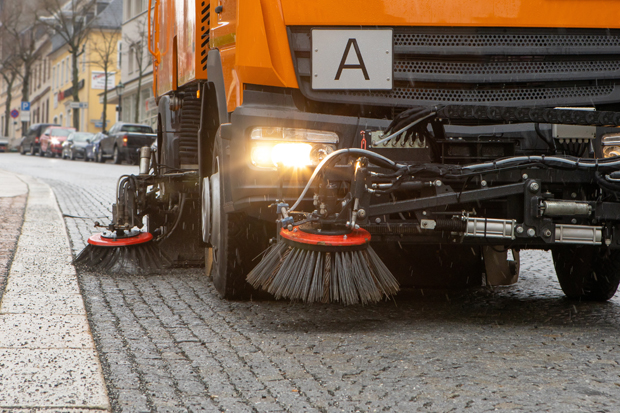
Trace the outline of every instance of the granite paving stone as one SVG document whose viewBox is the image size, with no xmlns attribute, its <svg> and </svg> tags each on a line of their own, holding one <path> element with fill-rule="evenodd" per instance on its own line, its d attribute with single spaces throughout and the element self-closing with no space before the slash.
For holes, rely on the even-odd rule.
<svg viewBox="0 0 620 413">
<path fill-rule="evenodd" d="M 149 276 L 128 277 L 114 274 L 78 273 L 79 287 L 84 296 L 90 326 L 101 361 L 113 412 L 199 411 L 262 412 L 339 412 L 550 411 L 618 412 L 620 389 L 619 357 L 620 297 L 616 297 L 607 303 L 573 302 L 565 299 L 557 281 L 550 254 L 545 251 L 521 251 L 520 283 L 509 287 L 446 291 L 418 290 L 396 297 L 393 301 L 366 306 L 308 305 L 278 301 L 225 301 L 220 298 L 202 269 L 173 269 Z M 52 186 L 62 212 L 78 218 L 64 217 L 74 255 L 83 248 L 96 220 L 106 223 L 118 175 L 138 171 L 136 166 L 76 163 L 52 160 L 9 155 L 3 167 L 18 173 L 33 175 Z"/>
</svg>

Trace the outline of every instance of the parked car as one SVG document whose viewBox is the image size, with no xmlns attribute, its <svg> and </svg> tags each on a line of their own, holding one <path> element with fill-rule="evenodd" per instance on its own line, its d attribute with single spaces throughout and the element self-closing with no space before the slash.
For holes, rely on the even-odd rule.
<svg viewBox="0 0 620 413">
<path fill-rule="evenodd" d="M 81 158 L 88 162 L 88 159 L 85 155 L 86 151 L 85 150 L 87 145 L 89 145 L 93 138 L 94 134 L 87 132 L 72 132 L 62 144 L 62 159 L 69 159 L 74 160 L 77 158 Z"/>
<path fill-rule="evenodd" d="M 8 149 L 9 142 L 8 138 L 6 138 L 0 137 L 0 152 L 6 152 L 10 149 Z"/>
<path fill-rule="evenodd" d="M 97 132 L 93 137 L 90 143 L 86 145 L 85 150 L 85 161 L 92 160 L 99 162 L 103 162 L 103 158 L 101 156 L 100 145 L 100 141 L 108 135 L 102 132 Z"/>
<path fill-rule="evenodd" d="M 23 136 L 19 146 L 19 150 L 20 154 L 24 155 L 27 153 L 34 155 L 40 152 L 40 138 L 43 133 L 48 127 L 53 126 L 59 126 L 61 125 L 46 123 L 39 123 L 31 126 L 27 133 Z"/>
<path fill-rule="evenodd" d="M 147 125 L 126 123 L 118 122 L 111 128 L 107 137 L 103 138 L 100 142 L 101 159 L 111 158 L 115 164 L 120 164 L 123 160 L 127 160 L 133 163 L 137 163 L 139 159 L 139 148 L 146 146 L 150 146 L 156 138 L 156 135 L 151 127 Z"/>
<path fill-rule="evenodd" d="M 39 152 L 40 156 L 46 156 L 53 157 L 61 155 L 62 151 L 62 144 L 72 132 L 75 132 L 75 128 L 60 127 L 56 126 L 51 126 L 44 131 L 40 138 L 40 148 Z"/>
</svg>

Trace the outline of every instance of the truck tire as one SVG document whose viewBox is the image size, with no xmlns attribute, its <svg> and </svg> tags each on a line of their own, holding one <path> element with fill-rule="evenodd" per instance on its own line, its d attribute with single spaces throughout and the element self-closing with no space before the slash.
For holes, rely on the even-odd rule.
<svg viewBox="0 0 620 413">
<path fill-rule="evenodd" d="M 607 301 L 614 296 L 620 283 L 620 251 L 602 247 L 582 246 L 564 246 L 554 249 L 552 253 L 556 272 L 562 290 L 569 299 L 599 301 Z"/>
<path fill-rule="evenodd" d="M 215 288 L 224 299 L 249 299 L 255 290 L 246 282 L 245 277 L 258 261 L 253 259 L 268 247 L 268 238 L 265 225 L 258 220 L 241 213 L 225 213 L 224 208 L 224 187 L 219 166 L 219 157 L 221 153 L 221 142 L 216 139 L 212 172 L 210 177 L 211 187 L 211 228 L 212 260 L 210 272 Z M 208 264 L 205 271 L 209 271 Z M 206 251 L 207 257 L 210 251 Z"/>
<path fill-rule="evenodd" d="M 122 161 L 120 152 L 117 146 L 114 147 L 113 156 L 113 163 L 116 164 L 121 164 Z"/>
</svg>

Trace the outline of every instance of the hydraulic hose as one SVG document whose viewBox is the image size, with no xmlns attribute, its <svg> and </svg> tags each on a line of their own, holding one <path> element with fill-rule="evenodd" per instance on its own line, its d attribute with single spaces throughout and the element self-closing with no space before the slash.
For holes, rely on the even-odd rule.
<svg viewBox="0 0 620 413">
<path fill-rule="evenodd" d="M 363 156 L 368 157 L 375 165 L 394 170 L 398 170 L 407 166 L 398 164 L 388 158 L 373 152 L 367 150 L 355 148 L 339 149 L 331 153 L 318 164 L 301 194 L 295 203 L 290 209 L 289 212 L 294 211 L 300 204 L 318 174 L 325 165 L 332 160 L 344 155 Z"/>
</svg>

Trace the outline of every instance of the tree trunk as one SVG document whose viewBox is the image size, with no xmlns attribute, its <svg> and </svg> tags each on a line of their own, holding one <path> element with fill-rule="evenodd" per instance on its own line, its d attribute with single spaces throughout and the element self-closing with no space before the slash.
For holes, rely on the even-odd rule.
<svg viewBox="0 0 620 413">
<path fill-rule="evenodd" d="M 140 104 L 141 92 L 142 76 L 142 72 L 141 68 L 139 68 L 138 81 L 137 92 L 135 108 L 134 123 L 139 123 L 139 114 Z"/>
<path fill-rule="evenodd" d="M 108 74 L 108 69 L 107 64 L 104 68 L 104 81 L 105 81 L 103 97 L 103 103 L 102 124 L 102 132 L 104 132 L 105 134 L 107 123 L 107 96 Z"/>
<path fill-rule="evenodd" d="M 29 95 L 30 73 L 30 65 L 24 67 L 24 74 L 22 80 L 23 80 L 22 87 L 22 101 L 27 102 L 29 101 Z M 22 134 L 23 136 L 28 128 L 28 122 L 22 121 Z M 21 111 L 21 104 L 20 109 Z"/>
<path fill-rule="evenodd" d="M 72 94 L 74 102 L 79 102 L 79 90 L 78 86 L 79 82 L 78 52 L 79 48 L 74 48 L 72 51 L 72 62 L 73 66 L 72 75 Z M 79 130 L 79 109 L 74 107 L 73 112 L 73 127 L 77 130 Z"/>
<path fill-rule="evenodd" d="M 5 80 L 7 83 L 7 95 L 5 105 L 5 118 L 4 133 L 8 138 L 9 132 L 9 127 L 11 118 L 10 115 L 11 109 L 12 91 L 12 87 L 15 79 L 15 75 L 13 75 L 12 79 L 9 80 L 5 78 Z"/>
</svg>

